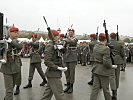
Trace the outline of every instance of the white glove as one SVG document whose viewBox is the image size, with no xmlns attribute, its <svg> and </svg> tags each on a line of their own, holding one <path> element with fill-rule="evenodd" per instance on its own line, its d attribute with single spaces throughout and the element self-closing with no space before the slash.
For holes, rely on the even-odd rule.
<svg viewBox="0 0 133 100">
<path fill-rule="evenodd" d="M 13 41 L 9 38 L 10 39 L 6 40 L 7 43 L 11 43 Z"/>
<path fill-rule="evenodd" d="M 63 46 L 61 45 L 57 45 L 57 46 L 59 50 L 63 49 Z"/>
<path fill-rule="evenodd" d="M 0 62 L 2 63 L 6 63 L 6 60 L 5 59 L 1 59 Z"/>
<path fill-rule="evenodd" d="M 58 67 L 57 69 L 64 72 L 65 71 L 67 71 L 67 67 Z"/>
<path fill-rule="evenodd" d="M 112 65 L 112 68 L 116 69 L 117 67 L 117 65 Z"/>
</svg>

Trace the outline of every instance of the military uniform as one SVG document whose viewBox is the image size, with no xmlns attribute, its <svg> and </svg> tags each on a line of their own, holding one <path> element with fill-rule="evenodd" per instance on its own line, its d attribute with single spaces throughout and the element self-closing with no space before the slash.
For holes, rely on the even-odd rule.
<svg viewBox="0 0 133 100">
<path fill-rule="evenodd" d="M 77 50 L 78 56 L 77 54 L 78 58 L 78 64 L 81 64 L 81 52 L 82 46 L 82 42 L 77 46 Z"/>
<path fill-rule="evenodd" d="M 115 56 L 114 57 L 114 61 L 117 66 L 117 68 L 116 69 L 112 68 L 110 79 L 110 83 L 112 91 L 113 90 L 117 90 L 119 86 L 119 81 L 120 71 L 120 67 L 123 63 L 124 65 L 125 57 L 124 48 L 121 43 L 114 39 L 111 39 L 110 41 L 110 45 L 114 46 L 113 47 L 113 50 L 112 48 L 111 53 L 112 51 Z"/>
<path fill-rule="evenodd" d="M 55 45 L 52 44 L 54 43 L 50 42 L 46 47 L 46 48 L 44 52 L 45 56 L 44 59 L 44 63 L 47 67 L 45 74 L 47 78 L 48 82 L 42 97 L 41 100 L 51 100 L 51 99 L 54 93 L 54 97 L 55 95 L 56 100 L 66 100 L 66 97 L 63 91 L 63 88 L 61 80 L 62 75 L 62 71 L 58 69 L 58 67 L 62 67 L 63 66 L 62 64 L 62 60 L 60 56 L 58 54 L 58 49 L 55 49 Z M 57 37 L 59 33 L 55 31 L 53 31 L 51 30 L 52 33 L 56 36 L 57 34 Z"/>
<path fill-rule="evenodd" d="M 90 98 L 90 100 L 97 100 L 98 93 L 100 88 L 104 89 L 103 90 L 104 95 L 105 99 L 106 100 L 111 100 L 111 96 L 109 90 L 109 79 L 111 71 L 112 65 L 111 59 L 110 56 L 110 49 L 103 44 L 104 43 L 99 42 L 94 48 L 94 53 L 93 51 L 94 59 L 94 63 L 93 67 L 92 72 L 94 76 L 93 86 L 92 91 Z"/>
<path fill-rule="evenodd" d="M 17 42 L 19 41 L 15 40 L 11 40 L 13 41 L 11 43 L 10 42 L 8 46 L 9 46 L 7 53 L 7 63 L 3 64 L 2 65 L 0 71 L 3 73 L 5 85 L 6 93 L 5 100 L 13 100 L 13 89 L 17 80 L 17 78 L 20 72 L 21 72 L 21 68 L 20 57 L 18 55 L 14 55 L 13 57 L 12 51 L 14 48 L 16 52 L 17 51 L 21 50 L 23 46 L 21 46 L 23 45 Z"/>
<path fill-rule="evenodd" d="M 62 55 L 64 55 L 64 59 L 65 65 L 68 69 L 67 70 L 65 73 L 67 84 L 68 84 L 66 90 L 65 88 L 64 92 L 71 93 L 73 92 L 73 85 L 75 81 L 75 69 L 77 62 L 77 44 L 78 40 L 74 37 L 70 38 L 68 38 L 65 40 L 66 44 L 66 50 L 64 54 Z"/>
<path fill-rule="evenodd" d="M 30 43 L 29 44 L 29 45 L 31 49 L 30 56 L 30 60 L 29 75 L 29 79 L 28 77 L 29 82 L 28 85 L 27 85 L 23 88 L 27 88 L 32 87 L 31 81 L 33 80 L 33 76 L 35 71 L 35 67 L 36 68 L 39 74 L 43 80 L 43 82 L 39 85 L 41 86 L 45 85 L 47 82 L 45 78 L 45 75 L 41 67 L 41 56 L 39 54 L 39 43 L 37 42 L 32 42 Z"/>
</svg>

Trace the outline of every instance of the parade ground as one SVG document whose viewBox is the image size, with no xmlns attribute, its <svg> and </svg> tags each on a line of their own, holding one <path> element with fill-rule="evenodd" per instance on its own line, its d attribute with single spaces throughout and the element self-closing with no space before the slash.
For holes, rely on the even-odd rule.
<svg viewBox="0 0 133 100">
<path fill-rule="evenodd" d="M 41 87 L 40 84 L 42 81 L 41 77 L 39 75 L 36 70 L 35 72 L 33 80 L 33 84 L 32 88 L 27 89 L 23 89 L 23 85 L 24 86 L 28 83 L 29 65 L 29 58 L 22 58 L 22 64 L 23 62 L 22 71 L 22 84 L 20 90 L 20 94 L 16 96 L 14 96 L 14 100 L 40 100 L 41 97 L 45 89 L 45 86 Z M 76 68 L 76 78 L 74 86 L 74 90 L 72 94 L 66 94 L 67 96 L 67 100 L 90 100 L 90 96 L 92 88 L 93 87 L 87 84 L 88 82 L 91 78 L 91 71 L 92 67 L 89 66 L 91 65 L 83 66 L 82 66 L 78 64 Z M 118 100 L 133 100 L 133 64 L 131 63 L 127 63 L 126 71 L 125 72 L 121 72 L 120 77 L 120 86 L 118 90 Z M 5 91 L 4 84 L 3 76 L 0 72 L 0 100 L 4 100 L 3 99 L 5 95 Z M 102 90 L 102 88 L 99 93 L 98 98 L 97 100 L 104 100 L 104 98 Z M 65 82 L 65 77 L 63 72 L 62 77 L 63 88 L 65 88 L 64 84 Z M 44 64 L 44 62 L 42 59 L 42 66 L 44 73 L 46 69 L 46 67 Z M 55 100 L 54 95 L 51 100 Z"/>
</svg>

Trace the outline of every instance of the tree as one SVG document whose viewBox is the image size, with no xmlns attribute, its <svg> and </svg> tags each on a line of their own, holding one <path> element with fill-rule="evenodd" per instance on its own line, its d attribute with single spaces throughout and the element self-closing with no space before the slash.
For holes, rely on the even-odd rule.
<svg viewBox="0 0 133 100">
<path fill-rule="evenodd" d="M 131 42 L 129 38 L 126 38 L 122 41 L 129 43 Z"/>
</svg>

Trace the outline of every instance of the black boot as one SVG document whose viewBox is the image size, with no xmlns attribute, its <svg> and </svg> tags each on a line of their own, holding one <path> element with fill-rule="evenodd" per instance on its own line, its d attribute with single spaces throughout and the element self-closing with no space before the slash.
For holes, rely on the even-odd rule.
<svg viewBox="0 0 133 100">
<path fill-rule="evenodd" d="M 70 83 L 68 81 L 66 89 L 63 91 L 66 92 L 68 91 L 70 87 Z"/>
<path fill-rule="evenodd" d="M 31 80 L 30 79 L 28 83 L 24 88 L 23 86 L 24 89 L 29 88 L 33 87 L 32 86 Z"/>
<path fill-rule="evenodd" d="M 18 95 L 20 92 L 20 91 L 19 87 L 21 86 L 17 86 L 16 88 L 16 92 L 15 90 L 14 95 Z"/>
<path fill-rule="evenodd" d="M 43 79 L 43 82 L 39 85 L 41 86 L 45 86 L 43 85 L 47 84 L 47 80 L 45 79 Z"/>
<path fill-rule="evenodd" d="M 88 83 L 89 85 L 93 85 L 93 79 L 89 82 Z"/>
<path fill-rule="evenodd" d="M 66 92 L 69 94 L 73 92 L 73 84 L 70 84 L 70 87 L 68 91 Z"/>
<path fill-rule="evenodd" d="M 112 100 L 117 100 L 117 90 L 112 90 Z"/>
</svg>

